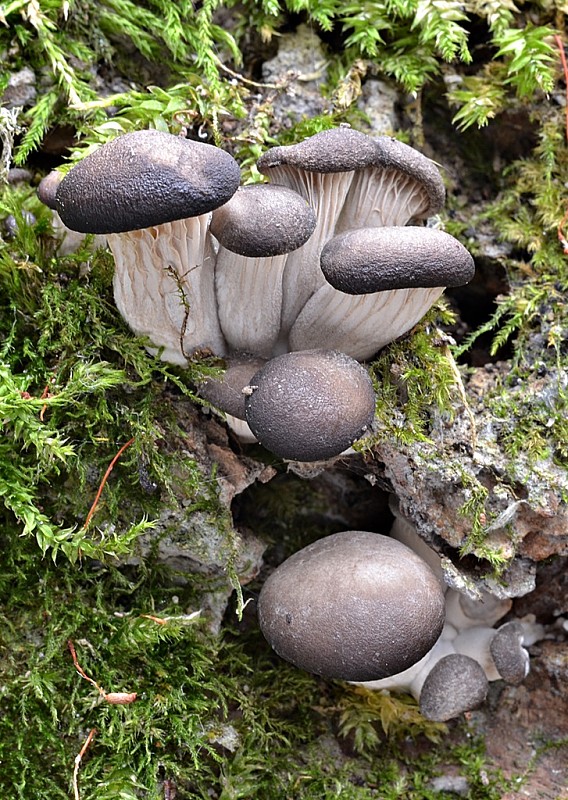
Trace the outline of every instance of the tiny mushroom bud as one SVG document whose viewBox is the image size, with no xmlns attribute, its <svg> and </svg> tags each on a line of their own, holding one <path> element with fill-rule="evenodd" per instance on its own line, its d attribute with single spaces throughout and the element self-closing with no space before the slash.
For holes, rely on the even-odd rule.
<svg viewBox="0 0 568 800">
<path fill-rule="evenodd" d="M 338 455 L 360 438 L 372 423 L 375 409 L 375 397 L 372 383 L 367 372 L 359 363 L 340 352 L 324 350 L 310 350 L 283 354 L 272 359 L 252 377 L 245 401 L 246 418 L 253 433 L 266 448 L 281 458 L 299 461 L 314 461 L 327 459 Z"/>
<path fill-rule="evenodd" d="M 313 233 L 316 223 L 315 213 L 303 197 L 291 189 L 281 186 L 265 184 L 257 184 L 239 188 L 228 202 L 212 213 L 210 230 L 220 244 L 215 270 L 215 286 L 221 327 L 230 349 L 251 352 L 266 357 L 273 355 L 274 346 L 279 336 L 282 308 L 282 275 L 288 254 L 303 245 Z"/>
<path fill-rule="evenodd" d="M 238 188 L 240 173 L 238 165 L 230 155 L 215 147 L 154 130 L 145 130 L 123 135 L 106 144 L 72 168 L 56 190 L 56 207 L 64 223 L 73 230 L 106 234 L 116 262 L 114 288 L 117 307 L 136 334 L 147 336 L 157 348 L 164 348 L 162 358 L 183 365 L 194 350 L 207 348 L 222 356 L 226 349 L 216 310 L 212 241 L 208 229 L 211 211 L 227 202 Z"/>
<path fill-rule="evenodd" d="M 498 673 L 508 683 L 517 685 L 521 683 L 529 672 L 530 664 L 528 652 L 523 647 L 524 632 L 522 622 L 512 621 L 501 626 L 496 632 L 490 643 L 490 653 Z"/>
<path fill-rule="evenodd" d="M 63 178 L 63 174 L 57 170 L 53 170 L 42 178 L 37 188 L 37 194 L 40 201 L 52 210 L 56 210 L 56 195 L 57 189 Z"/>
<path fill-rule="evenodd" d="M 361 531 L 346 531 L 323 538 L 294 554 L 275 570 L 262 587 L 258 603 L 259 624 L 265 637 L 279 655 L 302 669 L 327 677 L 351 681 L 369 681 L 388 677 L 406 670 L 423 658 L 440 636 L 444 620 L 444 596 L 439 582 L 426 563 L 402 543 L 383 535 Z"/>
<path fill-rule="evenodd" d="M 420 711 L 426 719 L 439 722 L 444 722 L 457 716 L 462 712 L 474 709 L 484 702 L 488 689 L 488 681 L 482 666 L 475 660 L 468 656 L 460 654 L 450 654 L 442 658 L 437 662 L 424 681 L 420 695 Z"/>
</svg>

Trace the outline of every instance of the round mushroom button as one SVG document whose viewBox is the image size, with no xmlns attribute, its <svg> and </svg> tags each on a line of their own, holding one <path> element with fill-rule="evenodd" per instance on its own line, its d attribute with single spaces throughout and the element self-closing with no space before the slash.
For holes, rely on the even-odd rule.
<svg viewBox="0 0 568 800">
<path fill-rule="evenodd" d="M 360 438 L 372 423 L 375 409 L 375 395 L 371 380 L 366 370 L 356 361 L 343 353 L 330 350 L 306 350 L 287 353 L 272 359 L 254 375 L 246 392 L 246 419 L 253 433 L 262 445 L 279 457 L 297 461 L 315 461 L 328 459 L 338 455 Z"/>
<path fill-rule="evenodd" d="M 444 622 L 444 594 L 441 584 L 425 561 L 401 542 L 379 534 L 362 531 L 346 531 L 323 538 L 294 554 L 275 570 L 262 587 L 258 603 L 259 623 L 264 636 L 278 654 L 298 667 L 325 677 L 353 681 L 369 681 L 389 677 L 410 668 L 431 649 L 441 634 Z"/>
</svg>

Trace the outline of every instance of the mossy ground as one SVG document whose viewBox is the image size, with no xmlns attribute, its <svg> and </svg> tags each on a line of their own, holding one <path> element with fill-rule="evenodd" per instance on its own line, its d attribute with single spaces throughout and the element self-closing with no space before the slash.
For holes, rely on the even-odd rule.
<svg viewBox="0 0 568 800">
<path fill-rule="evenodd" d="M 470 800 L 500 798 L 508 784 L 486 766 L 481 748 L 465 727 L 451 725 L 452 736 L 424 724 L 413 705 L 327 683 L 293 669 L 272 654 L 239 602 L 229 609 L 219 636 L 195 613 L 208 583 L 206 577 L 173 575 L 151 555 L 134 566 L 119 566 L 157 515 L 164 497 L 178 494 L 228 532 L 227 511 L 219 502 L 216 478 L 190 458 L 181 466 L 167 443 L 178 431 L 171 396 L 194 397 L 195 384 L 219 365 L 199 360 L 184 372 L 151 358 L 116 315 L 112 300 L 110 255 L 86 246 L 71 256 L 57 256 L 48 213 L 30 188 L 5 185 L 0 200 L 1 216 L 16 220 L 0 241 L 0 536 L 2 551 L 0 582 L 0 787 L 4 797 L 52 799 L 72 796 L 75 761 L 91 730 L 96 732 L 76 771 L 81 800 L 98 798 L 287 798 L 440 798 L 428 781 L 451 766 L 468 778 Z M 7 87 L 9 74 L 30 64 L 46 80 L 24 111 L 1 109 L 2 168 L 11 158 L 35 171 L 46 130 L 70 124 L 79 137 L 75 157 L 117 133 L 142 127 L 205 133 L 236 153 L 249 179 L 259 179 L 253 163 L 267 143 L 288 143 L 339 121 L 362 120 L 355 106 L 363 77 L 388 77 L 414 93 L 445 75 L 462 76 L 447 98 L 456 115 L 455 142 L 510 107 L 529 116 L 537 133 L 536 147 L 508 165 L 472 218 L 452 191 L 446 227 L 475 251 L 476 241 L 467 228 L 485 224 L 514 249 L 502 261 L 509 289 L 460 352 L 485 330 L 494 333 L 492 358 L 510 344 L 511 373 L 488 400 L 497 415 L 509 415 L 509 433 L 504 444 L 513 461 L 520 449 L 566 467 L 566 369 L 568 256 L 563 251 L 568 157 L 564 112 L 554 96 L 565 88 L 554 32 L 562 32 L 561 3 L 527 3 L 523 16 L 509 3 L 362 3 L 249 2 L 236 11 L 232 4 L 147 2 L 74 3 L 14 0 L 2 8 L 0 42 Z M 384 436 L 419 441 L 428 436 L 432 409 L 449 409 L 457 384 L 447 339 L 434 329 L 450 319 L 442 307 L 405 339 L 384 351 L 372 367 L 380 393 Z M 277 131 L 271 120 L 271 89 L 240 80 L 225 65 L 244 70 L 241 57 L 300 16 L 330 41 L 329 114 Z M 537 376 L 557 375 L 555 400 L 529 405 L 510 386 Z M 307 499 L 295 486 L 275 504 L 290 548 L 301 545 L 291 520 Z M 138 692 L 135 703 L 111 705 L 75 669 L 67 641 L 73 640 L 82 667 L 107 692 Z M 114 467 L 91 523 L 84 525 L 102 476 L 121 447 L 132 440 Z M 473 487 L 472 527 L 483 535 L 483 487 Z M 122 88 L 111 96 L 98 92 L 105 69 Z M 148 90 L 138 78 L 140 70 L 154 77 Z M 420 140 L 420 126 L 405 135 Z"/>
</svg>

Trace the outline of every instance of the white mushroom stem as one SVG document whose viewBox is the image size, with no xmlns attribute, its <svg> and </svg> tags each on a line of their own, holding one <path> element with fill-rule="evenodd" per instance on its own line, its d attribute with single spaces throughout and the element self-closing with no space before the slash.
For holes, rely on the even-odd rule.
<svg viewBox="0 0 568 800">
<path fill-rule="evenodd" d="M 360 361 L 369 359 L 385 345 L 406 333 L 419 321 L 443 292 L 444 288 L 423 288 L 399 289 L 354 296 L 338 291 L 326 282 L 310 298 L 301 310 L 290 332 L 289 345 L 292 350 L 316 348 L 324 341 L 327 347 L 339 350 Z"/>
<path fill-rule="evenodd" d="M 495 629 L 488 627 L 483 627 L 479 626 L 474 628 L 469 628 L 459 633 L 453 641 L 453 646 L 456 653 L 469 656 L 478 662 L 482 667 L 489 681 L 494 681 L 500 679 L 500 675 L 495 665 L 490 653 L 490 645 L 492 640 L 496 633 Z"/>
<path fill-rule="evenodd" d="M 405 226 L 412 217 L 420 217 L 426 213 L 430 205 L 430 200 L 425 190 L 421 188 L 416 179 L 397 170 L 372 167 L 368 167 L 355 173 L 346 202 L 335 227 L 336 234 L 347 230 L 372 227 Z"/>
<path fill-rule="evenodd" d="M 288 349 L 286 340 L 289 332 L 299 312 L 317 289 L 326 282 L 319 265 L 319 261 L 321 250 L 326 241 L 333 235 L 336 221 L 342 209 L 353 178 L 353 172 L 342 172 L 326 174 L 298 170 L 284 166 L 271 168 L 269 182 L 290 187 L 305 198 L 316 214 L 317 225 L 309 240 L 304 245 L 288 255 L 283 272 L 283 284 L 281 330 L 281 337 L 273 355 L 281 354 Z M 321 347 L 326 338 L 320 337 L 316 347 Z"/>
<path fill-rule="evenodd" d="M 255 437 L 246 421 L 227 413 L 222 415 L 227 425 L 241 442 L 247 444 L 253 444 L 258 442 L 258 439 Z"/>
<path fill-rule="evenodd" d="M 258 258 L 249 257 L 238 255 L 220 246 L 217 256 L 215 270 L 215 286 L 221 329 L 230 348 L 235 351 L 251 353 L 268 358 L 273 354 L 279 336 L 282 310 L 282 282 L 284 269 L 288 255 Z"/>
<path fill-rule="evenodd" d="M 449 589 L 446 595 L 446 619 L 461 631 L 482 625 L 491 627 L 508 613 L 512 605 L 512 600 L 508 598 L 498 598 L 482 589 L 479 599 L 471 599 L 460 593 Z"/>
<path fill-rule="evenodd" d="M 155 346 L 148 349 L 153 353 L 163 347 L 162 360 L 185 366 L 192 353 L 199 350 L 209 350 L 217 355 L 226 354 L 226 346 L 217 315 L 214 285 L 214 255 L 208 227 L 210 214 L 200 216 L 126 233 L 108 235 L 107 239 L 114 256 L 116 265 L 114 281 L 115 302 L 120 313 L 137 335 L 148 337 Z"/>
</svg>

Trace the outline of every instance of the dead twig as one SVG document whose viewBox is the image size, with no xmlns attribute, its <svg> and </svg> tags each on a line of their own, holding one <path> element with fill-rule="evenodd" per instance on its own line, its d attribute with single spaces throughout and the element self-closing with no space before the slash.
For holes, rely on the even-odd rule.
<svg viewBox="0 0 568 800">
<path fill-rule="evenodd" d="M 73 791 L 75 800 L 80 800 L 80 797 L 78 787 L 78 773 L 81 762 L 91 743 L 96 733 L 96 729 L 92 728 L 90 731 L 79 753 L 75 758 L 73 776 Z"/>
<path fill-rule="evenodd" d="M 72 640 L 68 640 L 68 645 L 73 661 L 75 667 L 80 676 L 82 677 L 94 686 L 105 701 L 114 705 L 126 705 L 135 701 L 138 693 L 116 692 L 112 692 L 108 693 L 93 679 L 86 674 L 80 665 L 78 661 L 74 645 Z"/>
<path fill-rule="evenodd" d="M 83 530 L 86 530 L 98 505 L 103 489 L 116 463 L 124 452 L 135 440 L 134 436 L 122 446 L 111 461 L 102 479 L 92 505 L 87 515 L 85 522 L 83 526 Z"/>
</svg>

